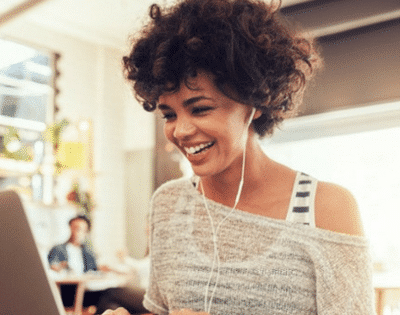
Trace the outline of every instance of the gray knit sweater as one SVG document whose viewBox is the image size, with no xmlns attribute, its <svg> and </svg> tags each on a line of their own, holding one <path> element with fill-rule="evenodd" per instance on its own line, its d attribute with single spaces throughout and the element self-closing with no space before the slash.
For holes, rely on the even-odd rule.
<svg viewBox="0 0 400 315">
<path fill-rule="evenodd" d="M 205 297 L 207 296 L 207 307 L 212 297 L 211 314 L 231 315 L 236 314 L 297 314 L 342 315 L 375 314 L 373 299 L 371 265 L 366 238 L 337 233 L 286 220 L 278 220 L 238 210 L 234 210 L 220 227 L 217 240 L 220 265 L 213 268 L 214 246 L 210 220 L 205 207 L 203 197 L 196 188 L 193 179 L 180 179 L 166 183 L 155 192 L 152 203 L 150 249 L 152 262 L 149 287 L 144 300 L 144 306 L 154 314 L 167 314 L 171 311 L 186 308 L 196 311 L 205 311 Z M 208 207 L 216 226 L 230 212 L 230 208 L 207 199 Z"/>
</svg>

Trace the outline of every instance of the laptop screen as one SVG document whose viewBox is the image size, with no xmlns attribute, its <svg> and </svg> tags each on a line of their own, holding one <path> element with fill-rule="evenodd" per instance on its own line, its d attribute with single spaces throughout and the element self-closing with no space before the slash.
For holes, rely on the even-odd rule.
<svg viewBox="0 0 400 315">
<path fill-rule="evenodd" d="M 43 264 L 21 202 L 17 193 L 10 191 L 0 192 L 0 293 L 0 314 L 37 315 L 41 315 L 45 314 L 52 315 L 64 315 L 65 313 L 60 296 L 54 283 L 49 282 L 46 270 Z"/>
</svg>

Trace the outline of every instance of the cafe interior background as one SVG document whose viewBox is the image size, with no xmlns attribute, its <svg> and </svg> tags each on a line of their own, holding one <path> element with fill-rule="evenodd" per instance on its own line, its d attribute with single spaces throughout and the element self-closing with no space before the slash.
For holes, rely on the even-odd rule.
<svg viewBox="0 0 400 315">
<path fill-rule="evenodd" d="M 154 114 L 145 112 L 133 97 L 121 71 L 121 58 L 128 52 L 130 39 L 143 23 L 151 0 L 9 0 L 0 2 L 0 189 L 16 189 L 23 198 L 39 249 L 44 257 L 52 245 L 66 241 L 69 234 L 67 221 L 79 211 L 88 214 L 93 222 L 91 242 L 100 262 L 111 264 L 117 260 L 116 251 L 126 248 L 132 257 L 142 258 L 146 251 L 146 222 L 151 194 L 162 183 L 171 178 L 191 175 L 190 168 L 170 144 L 165 141 L 162 132 L 162 120 Z M 331 181 L 346 187 L 354 194 L 358 202 L 366 235 L 370 241 L 375 275 L 390 274 L 396 276 L 400 269 L 400 145 L 400 0 L 314 0 L 283 0 L 282 12 L 288 18 L 316 37 L 323 53 L 325 67 L 307 92 L 298 117 L 288 120 L 273 137 L 261 140 L 266 152 L 276 160 L 326 181 Z"/>
</svg>

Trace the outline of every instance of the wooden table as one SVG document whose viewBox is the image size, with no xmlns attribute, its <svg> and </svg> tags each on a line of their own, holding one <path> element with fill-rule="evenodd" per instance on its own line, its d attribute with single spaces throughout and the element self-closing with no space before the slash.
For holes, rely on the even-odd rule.
<svg viewBox="0 0 400 315">
<path fill-rule="evenodd" d="M 61 285 L 76 285 L 75 299 L 74 302 L 73 315 L 81 315 L 83 308 L 83 303 L 85 291 L 93 287 L 97 287 L 99 290 L 109 288 L 115 287 L 119 287 L 125 285 L 128 280 L 128 275 L 118 274 L 110 272 L 111 273 L 89 273 L 81 275 L 74 275 L 70 274 L 58 275 L 53 278 L 59 289 L 61 288 Z"/>
<path fill-rule="evenodd" d="M 373 283 L 375 291 L 376 309 L 377 315 L 382 315 L 386 305 L 393 307 L 397 307 L 400 302 L 400 272 L 382 272 L 374 274 L 373 279 Z"/>
</svg>

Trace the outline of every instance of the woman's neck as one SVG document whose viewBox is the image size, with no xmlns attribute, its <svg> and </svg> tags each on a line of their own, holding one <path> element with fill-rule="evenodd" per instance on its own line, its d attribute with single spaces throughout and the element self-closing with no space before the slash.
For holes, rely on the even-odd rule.
<svg viewBox="0 0 400 315">
<path fill-rule="evenodd" d="M 230 168 L 216 175 L 202 177 L 201 181 L 206 197 L 215 201 L 232 207 L 234 204 L 237 196 L 242 175 L 242 156 Z M 260 147 L 257 140 L 253 139 L 253 143 L 249 144 L 246 153 L 244 175 L 244 183 L 241 195 L 244 195 L 253 190 L 260 183 L 265 181 L 265 173 L 269 165 L 275 163 L 267 157 Z"/>
</svg>

